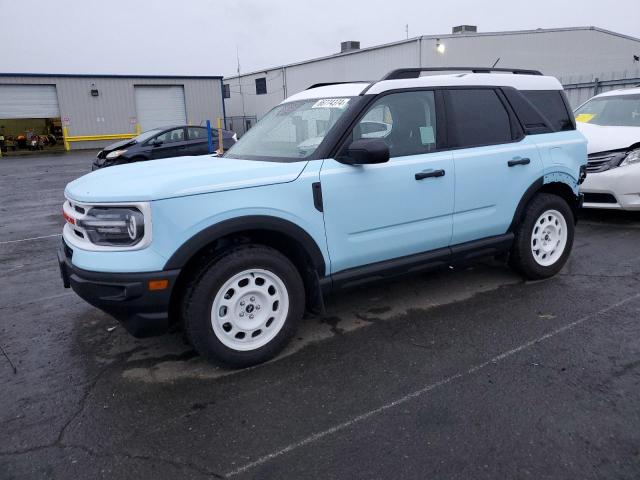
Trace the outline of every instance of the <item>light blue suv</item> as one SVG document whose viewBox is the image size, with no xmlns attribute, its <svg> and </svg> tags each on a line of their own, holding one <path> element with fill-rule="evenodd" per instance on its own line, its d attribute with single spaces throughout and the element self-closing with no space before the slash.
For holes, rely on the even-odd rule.
<svg viewBox="0 0 640 480">
<path fill-rule="evenodd" d="M 243 367 L 270 359 L 288 343 L 305 311 L 323 312 L 323 297 L 333 291 L 372 280 L 465 262 L 480 256 L 502 256 L 526 278 L 546 278 L 558 272 L 569 257 L 574 235 L 575 213 L 581 203 L 577 187 L 585 177 L 586 141 L 577 130 L 559 81 L 535 71 L 473 68 L 454 69 L 454 75 L 413 68 L 393 71 L 379 81 L 316 85 L 285 100 L 272 110 L 222 157 L 201 156 L 143 162 L 96 171 L 70 183 L 65 191 L 63 244 L 58 255 L 63 281 L 88 302 L 118 318 L 136 337 L 162 333 L 174 323 L 182 325 L 195 349 L 209 359 Z"/>
</svg>

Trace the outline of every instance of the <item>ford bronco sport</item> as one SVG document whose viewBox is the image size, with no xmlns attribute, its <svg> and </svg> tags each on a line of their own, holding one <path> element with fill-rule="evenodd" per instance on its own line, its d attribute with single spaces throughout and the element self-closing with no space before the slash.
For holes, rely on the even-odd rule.
<svg viewBox="0 0 640 480">
<path fill-rule="evenodd" d="M 578 132 L 559 81 L 535 71 L 479 68 L 449 69 L 460 73 L 438 74 L 431 69 L 410 68 L 393 71 L 379 81 L 315 85 L 278 104 L 223 157 L 201 156 L 130 164 L 93 172 L 68 184 L 65 191 L 63 241 L 58 256 L 64 284 L 93 305 L 118 318 L 136 337 L 162 333 L 174 322 L 180 322 L 196 350 L 209 359 L 243 367 L 273 358 L 289 341 L 305 311 L 322 312 L 324 296 L 331 291 L 390 276 L 464 262 L 480 256 L 502 256 L 526 278 L 539 279 L 555 275 L 568 259 L 574 238 L 575 213 L 580 204 L 579 185 L 584 178 L 587 159 L 585 138 Z"/>
</svg>

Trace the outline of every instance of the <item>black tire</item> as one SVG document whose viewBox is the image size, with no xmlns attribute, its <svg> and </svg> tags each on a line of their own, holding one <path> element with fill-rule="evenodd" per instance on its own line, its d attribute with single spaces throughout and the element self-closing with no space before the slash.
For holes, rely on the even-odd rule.
<svg viewBox="0 0 640 480">
<path fill-rule="evenodd" d="M 540 193 L 535 196 L 526 207 L 520 224 L 516 227 L 514 243 L 511 251 L 509 260 L 510 266 L 528 279 L 534 280 L 548 278 L 558 273 L 566 262 L 570 254 L 574 238 L 575 222 L 573 213 L 570 207 L 562 197 L 547 193 Z M 550 265 L 542 265 L 536 261 L 532 246 L 532 236 L 536 223 L 543 213 L 552 210 L 558 212 L 563 216 L 566 224 L 566 243 L 561 255 Z"/>
<path fill-rule="evenodd" d="M 294 334 L 305 310 L 305 289 L 300 275 L 293 263 L 278 251 L 268 247 L 256 245 L 250 245 L 227 251 L 211 260 L 193 276 L 186 289 L 182 305 L 182 314 L 185 332 L 188 339 L 198 353 L 210 361 L 240 368 L 264 362 L 272 358 L 286 346 Z M 213 330 L 211 314 L 214 300 L 219 290 L 235 275 L 249 269 L 258 269 L 265 270 L 275 275 L 283 282 L 288 294 L 288 312 L 280 330 L 268 343 L 255 349 L 244 351 L 231 348 L 223 343 Z"/>
</svg>

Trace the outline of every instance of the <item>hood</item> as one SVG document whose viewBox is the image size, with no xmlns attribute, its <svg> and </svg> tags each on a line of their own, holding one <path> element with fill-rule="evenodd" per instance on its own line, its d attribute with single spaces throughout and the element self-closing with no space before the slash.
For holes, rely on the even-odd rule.
<svg viewBox="0 0 640 480">
<path fill-rule="evenodd" d="M 108 203 L 119 202 L 148 201 L 206 193 L 290 182 L 298 177 L 306 165 L 306 161 L 284 163 L 234 159 L 205 155 L 200 156 L 182 157 L 140 162 L 101 169 L 79 178 L 68 184 L 65 190 L 66 196 L 79 202 L 91 203 L 102 202 Z"/>
<path fill-rule="evenodd" d="M 627 148 L 636 143 L 640 142 L 640 127 L 610 126 L 605 126 L 597 125 L 581 122 L 577 122 L 577 128 L 588 140 L 588 154 L 614 150 L 623 149 Z"/>
<path fill-rule="evenodd" d="M 109 145 L 103 148 L 103 151 L 109 151 L 109 152 L 117 149 L 120 148 L 134 144 L 135 143 L 137 143 L 131 139 L 127 139 L 120 141 Z"/>
</svg>

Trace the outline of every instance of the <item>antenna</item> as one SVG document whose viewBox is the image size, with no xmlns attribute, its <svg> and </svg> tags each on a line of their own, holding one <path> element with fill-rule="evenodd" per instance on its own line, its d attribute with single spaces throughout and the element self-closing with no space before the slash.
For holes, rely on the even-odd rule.
<svg viewBox="0 0 640 480">
<path fill-rule="evenodd" d="M 491 68 L 493 68 L 497 65 L 501 58 L 499 56 L 496 61 L 494 63 Z"/>
<path fill-rule="evenodd" d="M 243 94 L 242 89 L 242 84 L 240 74 L 240 69 L 239 50 L 238 45 L 236 45 L 237 61 L 237 71 L 238 79 L 239 93 L 241 97 L 242 105 L 243 119 L 246 115 L 245 110 L 245 103 Z"/>
</svg>

